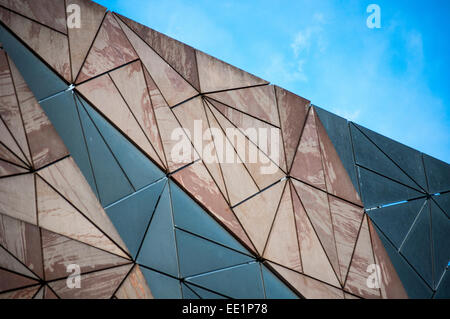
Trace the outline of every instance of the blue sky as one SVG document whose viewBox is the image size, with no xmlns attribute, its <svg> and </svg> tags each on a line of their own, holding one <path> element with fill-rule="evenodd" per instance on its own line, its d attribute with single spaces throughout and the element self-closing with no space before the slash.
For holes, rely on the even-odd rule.
<svg viewBox="0 0 450 319">
<path fill-rule="evenodd" d="M 448 36 L 450 29 L 450 0 L 413 1 L 399 0 L 333 0 L 296 0 L 288 1 L 266 0 L 235 0 L 158 1 L 148 0 L 95 0 L 108 8 L 263 78 L 310 100 L 315 104 L 423 152 L 450 163 L 450 43 Z M 381 9 L 381 29 L 369 29 L 366 25 L 368 4 L 377 3 Z"/>
</svg>

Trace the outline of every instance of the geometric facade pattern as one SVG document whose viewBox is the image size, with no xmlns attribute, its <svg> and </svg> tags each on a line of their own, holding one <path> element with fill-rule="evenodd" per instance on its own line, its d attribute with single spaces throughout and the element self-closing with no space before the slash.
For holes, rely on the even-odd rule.
<svg viewBox="0 0 450 319">
<path fill-rule="evenodd" d="M 36 1 L 0 0 L 0 293 L 0 298 L 310 298 L 450 298 L 449 250 L 447 243 L 450 236 L 450 166 L 315 106 L 307 100 L 168 37 L 87 0 Z M 68 266 L 76 264 L 81 269 L 81 288 L 67 287 Z M 81 27 L 68 27 L 68 5 L 76 5 L 80 10 Z M 277 133 L 267 148 L 251 131 L 256 128 Z M 189 142 L 189 149 L 174 155 L 176 144 L 172 134 L 177 131 Z M 222 146 L 238 161 L 228 163 L 219 159 Z M 372 265 L 380 267 L 378 285 L 370 285 Z M 193 134 L 200 122 L 201 140 Z M 247 159 L 248 154 L 258 154 L 256 162 Z"/>
</svg>

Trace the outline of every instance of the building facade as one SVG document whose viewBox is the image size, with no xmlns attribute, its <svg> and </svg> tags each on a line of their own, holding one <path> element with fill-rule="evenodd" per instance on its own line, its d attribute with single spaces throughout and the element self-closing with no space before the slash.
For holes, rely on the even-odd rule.
<svg viewBox="0 0 450 319">
<path fill-rule="evenodd" d="M 327 298 L 347 299 L 370 298 L 449 298 L 450 222 L 450 165 L 408 147 L 314 105 L 306 99 L 237 68 L 87 0 L 0 0 L 0 298 Z"/>
</svg>

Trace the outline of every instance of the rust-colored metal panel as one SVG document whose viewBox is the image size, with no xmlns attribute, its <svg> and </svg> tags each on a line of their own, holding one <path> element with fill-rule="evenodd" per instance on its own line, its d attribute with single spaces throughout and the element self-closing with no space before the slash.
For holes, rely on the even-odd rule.
<svg viewBox="0 0 450 319">
<path fill-rule="evenodd" d="M 0 20 L 6 25 L 39 56 L 47 63 L 63 78 L 69 83 L 71 80 L 71 74 L 68 39 L 66 35 L 62 34 L 26 18 L 1 7 L 0 8 Z"/>
<path fill-rule="evenodd" d="M 274 87 L 267 85 L 254 87 L 206 94 L 206 96 L 216 100 L 228 106 L 232 107 L 257 118 L 267 122 L 279 128 L 280 124 L 278 113 L 275 96 Z"/>
<path fill-rule="evenodd" d="M 282 181 L 242 203 L 237 206 L 233 207 L 233 210 L 247 232 L 250 238 L 254 244 L 258 252 L 262 254 L 269 235 L 270 231 L 281 197 L 286 181 Z"/>
<path fill-rule="evenodd" d="M 64 236 L 42 229 L 42 248 L 44 264 L 45 280 L 52 280 L 62 278 L 66 278 L 68 274 L 67 270 L 67 266 L 71 264 L 77 264 L 80 268 L 81 274 L 88 272 L 96 271 L 128 263 L 131 261 L 118 256 Z"/>
<path fill-rule="evenodd" d="M 77 78 L 75 83 L 79 83 L 106 72 L 139 58 L 119 25 L 113 16 L 109 11 L 106 15 L 95 39 Z"/>
<path fill-rule="evenodd" d="M 187 45 L 165 35 L 131 20 L 123 16 L 116 14 L 121 20 L 135 32 L 174 69 L 198 91 L 200 91 L 200 87 L 199 80 L 196 57 L 195 49 Z"/>
<path fill-rule="evenodd" d="M 291 176 L 326 191 L 325 179 L 321 153 L 320 148 L 316 125 L 316 118 L 314 110 L 311 108 L 308 115 L 304 129 L 302 133 L 290 173 Z"/>
<path fill-rule="evenodd" d="M 297 230 L 295 221 L 294 210 L 292 205 L 291 192 L 289 183 L 285 188 L 269 235 L 264 252 L 263 257 L 269 260 L 282 265 L 286 267 L 297 271 L 302 272 L 302 268 L 297 235 Z"/>
<path fill-rule="evenodd" d="M 10 67 L 17 97 L 19 104 L 30 152 L 34 168 L 38 169 L 68 155 L 68 151 L 55 129 L 47 117 L 45 113 L 39 104 L 23 78 L 11 60 L 10 61 Z"/>
<path fill-rule="evenodd" d="M 304 273 L 312 277 L 319 279 L 332 285 L 340 287 L 339 281 L 325 252 L 323 245 L 321 243 L 308 215 L 307 215 L 304 207 L 297 195 L 296 191 L 292 188 L 293 203 L 298 236 L 298 238 L 302 263 Z"/>
<path fill-rule="evenodd" d="M 202 93 L 233 89 L 257 85 L 268 84 L 268 82 L 233 66 L 200 51 L 196 50 L 196 53 L 200 83 Z"/>
<path fill-rule="evenodd" d="M 280 118 L 280 123 L 286 157 L 287 170 L 289 170 L 292 165 L 297 149 L 300 138 L 306 119 L 308 110 L 311 102 L 286 90 L 275 85 L 276 97 L 278 106 L 278 110 Z"/>
</svg>

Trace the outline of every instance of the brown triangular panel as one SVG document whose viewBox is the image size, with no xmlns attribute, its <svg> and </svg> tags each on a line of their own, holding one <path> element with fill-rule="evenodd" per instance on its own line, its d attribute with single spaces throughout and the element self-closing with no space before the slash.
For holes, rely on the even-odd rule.
<svg viewBox="0 0 450 319">
<path fill-rule="evenodd" d="M 239 130 L 214 107 L 210 107 L 210 110 L 213 114 L 216 120 L 224 132 L 228 140 L 233 146 L 239 158 L 244 164 L 250 174 L 257 185 L 259 189 L 263 189 L 271 185 L 285 176 L 284 172 L 278 167 L 278 163 L 272 161 L 253 143 Z"/>
<path fill-rule="evenodd" d="M 383 298 L 394 299 L 407 299 L 408 296 L 398 275 L 394 267 L 391 262 L 389 257 L 369 217 L 368 219 L 368 223 L 371 237 L 372 241 L 372 245 L 376 263 L 380 268 L 380 286 L 381 294 Z"/>
<path fill-rule="evenodd" d="M 27 277 L 22 276 L 18 274 L 2 269 L 0 269 L 0 292 L 19 288 L 21 287 L 30 286 L 38 283 L 37 281 Z"/>
<path fill-rule="evenodd" d="M 71 82 L 71 72 L 68 40 L 67 36 L 44 26 L 1 7 L 0 8 L 0 20 L 34 51 L 63 78 L 68 82 Z"/>
<path fill-rule="evenodd" d="M 274 87 L 266 85 L 262 86 L 228 91 L 219 92 L 205 95 L 226 105 L 237 109 L 242 112 L 246 113 L 257 118 L 273 125 L 279 128 L 280 122 L 276 102 Z"/>
<path fill-rule="evenodd" d="M 22 150 L 20 148 L 13 137 L 1 118 L 0 119 L 0 156 L 5 160 L 10 161 L 15 164 L 26 167 L 30 167 L 31 166 L 28 161 L 23 154 Z"/>
<path fill-rule="evenodd" d="M 35 184 L 33 174 L 27 174 L 23 175 L 20 175 L 2 178 L 0 185 L 0 213 L 5 214 L 14 218 L 33 224 L 37 224 L 36 215 Z"/>
<path fill-rule="evenodd" d="M 122 283 L 120 287 L 115 294 L 115 297 L 119 299 L 154 299 L 149 287 L 139 267 L 139 265 L 135 265 L 133 269 Z"/>
<path fill-rule="evenodd" d="M 344 289 L 347 291 L 364 298 L 381 298 L 380 289 L 370 286 L 370 276 L 377 275 L 374 271 L 375 271 L 375 263 L 367 220 L 365 215 L 362 223 L 357 242 L 348 273 Z M 374 270 L 368 267 L 374 267 Z"/>
<path fill-rule="evenodd" d="M 147 43 L 151 47 L 185 79 L 198 91 L 200 91 L 199 77 L 198 76 L 197 65 L 195 49 L 187 45 L 145 26 L 129 19 L 121 15 L 115 14 L 123 21 Z"/>
<path fill-rule="evenodd" d="M 275 85 L 276 96 L 280 118 L 280 122 L 286 158 L 287 168 L 289 170 L 294 159 L 301 134 L 306 118 L 310 102 L 307 100 Z"/>
<path fill-rule="evenodd" d="M 270 266 L 278 273 L 306 299 L 344 299 L 343 291 L 334 287 L 309 277 L 275 264 L 269 263 Z"/>
<path fill-rule="evenodd" d="M 0 244 L 19 260 L 24 265 L 34 272 L 38 276 L 42 278 L 43 276 L 41 245 L 39 228 L 37 226 L 0 214 Z"/>
<path fill-rule="evenodd" d="M 287 172 L 284 153 L 284 148 L 282 143 L 281 130 L 263 121 L 212 99 L 208 99 L 208 102 L 214 107 L 248 138 L 251 142 L 258 146 L 260 150 L 282 169 Z M 264 131 L 267 136 L 267 144 L 264 138 Z M 272 136 L 273 131 L 277 133 Z M 259 137 L 260 134 L 263 137 Z"/>
<path fill-rule="evenodd" d="M 0 247 L 0 269 L 4 269 L 7 270 L 29 277 L 37 279 L 39 278 L 34 274 L 26 267 L 14 256 L 13 256 L 11 252 L 8 251 L 1 246 Z"/>
<path fill-rule="evenodd" d="M 72 158 L 69 157 L 39 171 L 39 175 L 45 179 L 49 184 L 61 194 L 74 206 L 80 211 L 121 247 L 126 251 L 126 247 L 114 226 L 102 207 L 80 170 Z"/>
<path fill-rule="evenodd" d="M 118 69 L 110 73 L 111 78 L 123 97 L 131 111 L 141 127 L 157 154 L 157 157 L 153 159 L 158 162 L 161 166 L 165 167 L 166 164 L 163 164 L 165 157 L 155 118 L 147 85 L 144 76 L 140 60 L 128 65 Z"/>
<path fill-rule="evenodd" d="M 111 298 L 117 288 L 123 280 L 133 265 L 130 264 L 82 275 L 81 283 L 81 287 L 76 289 L 68 287 L 67 283 L 67 279 L 51 282 L 49 285 L 61 299 L 107 299 Z"/>
<path fill-rule="evenodd" d="M 359 229 L 360 228 L 364 213 L 363 209 L 359 207 L 332 196 L 329 196 L 330 211 L 331 213 L 339 261 L 341 277 L 341 282 L 345 282 L 345 277 L 348 271 L 353 253 L 355 247 Z"/>
<path fill-rule="evenodd" d="M 38 284 L 34 286 L 9 292 L 1 294 L 0 295 L 0 299 L 32 299 L 40 287 Z"/>
<path fill-rule="evenodd" d="M 264 252 L 263 257 L 269 260 L 282 265 L 286 267 L 297 271 L 302 272 L 302 267 L 300 257 L 299 246 L 297 240 L 297 233 L 294 214 L 291 197 L 291 190 L 289 185 L 287 185 L 282 196 L 278 209 Z"/>
<path fill-rule="evenodd" d="M 0 116 L 14 137 L 23 153 L 24 153 L 28 163 L 31 164 L 31 158 L 29 153 L 28 144 L 26 139 L 25 132 L 14 86 L 9 65 L 11 61 L 8 58 L 4 51 L 0 50 L 0 103 Z"/>
<path fill-rule="evenodd" d="M 208 123 L 202 98 L 198 97 L 184 103 L 178 107 L 174 108 L 173 111 L 181 126 L 189 135 L 190 140 L 198 154 L 202 158 L 205 165 L 224 196 L 227 197 L 227 193 L 224 182 L 221 169 L 218 160 L 213 139 L 205 134 L 209 129 Z M 211 146 L 209 149 L 207 145 Z"/>
<path fill-rule="evenodd" d="M 36 178 L 37 199 L 39 224 L 41 227 L 99 248 L 121 256 L 126 257 L 122 250 L 107 237 L 68 202 L 43 180 L 39 177 Z"/>
<path fill-rule="evenodd" d="M 293 203 L 297 228 L 300 251 L 302 260 L 303 270 L 304 273 L 312 277 L 328 283 L 335 286 L 340 287 L 339 281 L 336 276 L 324 250 L 306 213 L 304 208 L 299 199 L 295 190 L 292 188 L 293 198 Z"/>
<path fill-rule="evenodd" d="M 134 48 L 159 89 L 170 107 L 182 102 L 198 94 L 198 92 L 152 49 L 134 32 L 119 19 L 119 22 Z"/>
<path fill-rule="evenodd" d="M 89 52 L 78 76 L 75 83 L 79 83 L 106 72 L 139 58 L 117 22 L 110 11 L 106 15 Z"/>
<path fill-rule="evenodd" d="M 97 33 L 98 32 L 106 12 L 107 9 L 90 0 L 66 0 L 67 9 L 72 5 L 77 5 L 80 9 L 80 15 L 76 17 L 79 18 L 80 26 L 76 27 L 68 28 L 68 33 L 70 48 L 72 67 L 72 75 L 74 80 L 76 78 L 80 70 Z M 68 13 L 68 18 L 70 18 L 70 13 Z"/>
<path fill-rule="evenodd" d="M 25 173 L 28 171 L 24 168 L 13 164 L 9 162 L 4 161 L 0 159 L 0 177 L 4 177 L 14 175 Z"/>
<path fill-rule="evenodd" d="M 210 106 L 205 108 L 211 133 L 214 137 L 214 146 L 218 155 L 220 166 L 222 171 L 225 184 L 231 205 L 233 206 L 245 199 L 258 192 L 259 190 L 255 182 L 243 163 L 240 160 L 232 145 L 224 133 L 216 118 L 211 111 Z M 239 175 L 239 179 L 235 177 Z"/>
<path fill-rule="evenodd" d="M 70 264 L 75 264 L 79 266 L 81 273 L 91 272 L 129 263 L 129 260 L 122 258 L 99 249 L 61 235 L 42 229 L 42 249 L 44 262 L 45 280 L 52 280 L 67 277 L 68 273 L 67 268 Z"/>
<path fill-rule="evenodd" d="M 0 0 L 0 5 L 2 5 L 9 9 L 36 21 L 60 32 L 67 33 L 66 18 L 65 12 L 66 8 L 63 1 L 47 0 Z"/>
<path fill-rule="evenodd" d="M 333 145 L 326 131 L 321 122 L 319 117 L 316 117 L 316 122 L 323 159 L 323 163 L 325 175 L 326 186 L 328 193 L 329 193 L 361 206 L 362 206 L 361 200 L 354 186 Z"/>
<path fill-rule="evenodd" d="M 24 125 L 31 154 L 34 168 L 38 169 L 69 154 L 64 144 L 31 91 L 28 87 L 25 81 L 11 60 L 10 61 L 11 71 L 19 103 Z"/>
<path fill-rule="evenodd" d="M 328 201 L 328 195 L 324 192 L 296 180 L 292 179 L 293 184 L 305 210 L 324 249 L 336 274 L 340 276 L 339 264 L 336 247 Z"/>
<path fill-rule="evenodd" d="M 290 175 L 302 181 L 326 191 L 325 179 L 320 148 L 319 144 L 319 140 L 316 127 L 315 114 L 314 110 L 311 108 L 307 118 L 305 126 L 301 136 L 300 140 L 290 173 Z"/>
<path fill-rule="evenodd" d="M 200 51 L 196 50 L 196 53 L 200 83 L 202 93 L 212 92 L 222 90 L 226 90 L 239 88 L 257 85 L 268 84 L 268 82 L 233 66 Z"/>
<path fill-rule="evenodd" d="M 282 193 L 286 183 L 286 181 L 278 183 L 235 207 L 233 207 L 233 210 L 245 229 L 249 235 L 257 250 L 261 254 L 263 253 L 277 209 L 280 202 Z"/>
</svg>

